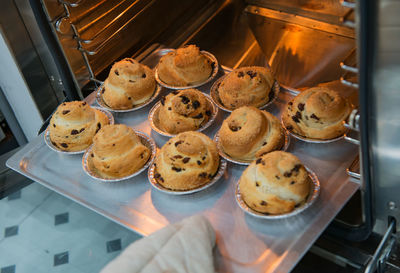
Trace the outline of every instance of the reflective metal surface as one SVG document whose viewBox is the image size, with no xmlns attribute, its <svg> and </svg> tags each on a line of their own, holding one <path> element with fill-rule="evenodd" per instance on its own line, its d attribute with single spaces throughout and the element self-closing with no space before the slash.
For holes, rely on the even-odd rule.
<svg viewBox="0 0 400 273">
<path fill-rule="evenodd" d="M 246 213 L 254 217 L 262 219 L 271 220 L 283 220 L 300 214 L 314 203 L 318 197 L 320 192 L 320 184 L 317 176 L 308 167 L 307 169 L 310 179 L 310 191 L 304 204 L 296 208 L 291 212 L 283 214 L 273 215 L 258 212 L 252 209 L 246 204 L 241 195 L 239 181 L 237 184 L 235 194 L 236 201 L 240 208 Z"/>
<path fill-rule="evenodd" d="M 96 180 L 102 182 L 110 183 L 115 182 L 120 182 L 132 179 L 147 169 L 153 162 L 155 158 L 157 147 L 153 139 L 146 134 L 135 130 L 136 135 L 138 135 L 140 139 L 142 144 L 149 148 L 151 152 L 150 156 L 148 160 L 144 165 L 144 166 L 132 174 L 125 177 L 115 178 L 105 178 L 101 176 L 97 173 L 95 169 L 91 168 L 90 157 L 93 145 L 88 148 L 85 152 L 82 158 L 82 165 L 83 169 L 87 175 Z M 130 181 L 133 182 L 135 181 Z"/>
<path fill-rule="evenodd" d="M 286 0 L 246 0 L 247 3 L 254 5 L 299 15 L 310 18 L 318 19 L 319 20 L 332 23 L 337 24 L 341 23 L 341 19 L 345 16 L 350 9 L 342 5 L 340 0 L 304 0 L 300 1 Z"/>
<path fill-rule="evenodd" d="M 357 179 L 361 179 L 360 164 L 359 156 L 357 156 L 351 164 L 346 170 L 347 174 L 352 177 Z"/>
<path fill-rule="evenodd" d="M 142 234 L 147 235 L 167 225 L 192 215 L 200 213 L 207 217 L 218 234 L 216 257 L 216 267 L 219 272 L 289 272 L 357 189 L 359 185 L 349 180 L 345 170 L 357 152 L 357 147 L 342 141 L 326 144 L 322 150 L 318 144 L 305 143 L 293 139 L 288 151 L 294 154 L 315 172 L 321 182 L 321 194 L 315 203 L 301 214 L 282 221 L 271 223 L 246 215 L 235 203 L 235 190 L 237 181 L 246 166 L 227 163 L 227 171 L 217 184 L 203 191 L 189 195 L 177 196 L 167 195 L 152 188 L 144 172 L 135 178 L 136 183 L 96 183 L 83 172 L 79 155 L 67 156 L 49 152 L 43 141 L 41 135 L 8 161 L 8 166 L 30 178 L 123 225 Z M 134 112 L 115 114 L 116 123 L 124 123 L 150 135 L 160 148 L 169 139 L 152 132 L 147 116 L 152 104 Z M 279 118 L 282 110 L 294 96 L 288 92 L 281 92 L 269 111 Z M 228 113 L 219 112 L 214 124 L 203 132 L 210 137 L 214 136 Z M 152 62 L 142 62 L 153 68 L 159 59 L 148 57 Z M 207 94 L 212 83 L 198 88 Z M 87 100 L 91 103 L 95 101 L 94 92 Z"/>
<path fill-rule="evenodd" d="M 53 26 L 66 58 L 80 87 L 84 86 L 89 80 L 91 76 L 97 76 L 106 69 L 111 66 L 114 61 L 124 57 L 135 55 L 143 50 L 156 40 L 162 43 L 167 41 L 166 37 L 176 36 L 186 28 L 198 18 L 202 18 L 203 22 L 208 18 L 201 17 L 202 12 L 208 14 L 207 9 L 217 9 L 224 1 L 199 0 L 182 1 L 174 0 L 170 1 L 148 0 L 131 1 L 127 0 L 119 1 L 110 0 L 100 1 L 83 1 L 76 5 L 62 4 L 66 1 L 48 0 L 43 0 L 49 22 Z M 68 17 L 70 24 L 69 31 L 66 23 L 62 33 L 56 31 L 60 26 L 60 17 Z M 102 75 L 99 80 L 104 80 Z"/>
<path fill-rule="evenodd" d="M 216 174 L 211 181 L 200 187 L 191 190 L 177 191 L 165 188 L 160 184 L 157 181 L 155 177 L 155 170 L 156 166 L 154 164 L 150 166 L 149 170 L 148 171 L 148 179 L 150 184 L 157 190 L 166 194 L 173 195 L 184 195 L 196 193 L 207 189 L 214 185 L 217 181 L 218 182 L 225 173 L 227 165 L 227 163 L 224 159 L 220 158 L 220 161 L 218 170 Z"/>
<path fill-rule="evenodd" d="M 296 89 L 315 86 L 321 83 L 339 79 L 342 73 L 339 63 L 344 59 L 355 46 L 353 29 L 333 24 L 326 23 L 305 17 L 279 11 L 252 6 L 246 8 L 249 24 L 265 56 L 267 61 L 281 86 Z"/>
<path fill-rule="evenodd" d="M 161 104 L 162 103 L 158 102 L 150 109 L 149 113 L 148 118 L 152 130 L 163 136 L 169 137 L 173 137 L 177 135 L 175 134 L 171 134 L 162 130 L 159 125 L 159 111 Z M 214 104 L 211 99 L 209 95 L 205 94 L 209 107 L 210 110 L 211 108 L 211 115 L 208 121 L 200 127 L 197 131 L 201 132 L 207 129 L 215 120 L 218 114 L 218 109 Z"/>
<path fill-rule="evenodd" d="M 32 11 L 27 0 L 5 0 L 1 2 L 0 18 L 0 22 L 6 38 L 21 72 L 41 115 L 43 119 L 46 119 L 63 99 L 62 91 L 56 83 L 50 79 L 49 74 L 57 77 L 55 68 L 49 66 L 54 66 L 54 62 L 50 61 L 48 50 L 43 40 L 38 32 L 37 24 L 34 19 Z M 3 91 L 5 91 L 6 87 L 3 85 Z"/>
<path fill-rule="evenodd" d="M 372 61 L 375 65 L 369 68 L 373 76 L 371 81 L 370 90 L 366 90 L 360 95 L 369 98 L 370 104 L 365 108 L 368 112 L 361 112 L 361 117 L 364 122 L 359 125 L 368 128 L 368 155 L 371 165 L 365 168 L 369 168 L 373 185 L 375 215 L 383 228 L 378 228 L 380 233 L 383 234 L 385 230 L 389 216 L 395 217 L 397 221 L 397 230 L 400 231 L 400 201 L 399 197 L 400 189 L 400 147 L 399 143 L 400 133 L 400 115 L 399 108 L 400 94 L 399 90 L 400 82 L 400 18 L 398 15 L 400 11 L 400 1 L 381 0 L 375 2 L 376 6 L 375 15 L 377 19 L 376 26 L 376 40 L 369 45 L 373 48 L 373 54 L 370 54 Z"/>
</svg>

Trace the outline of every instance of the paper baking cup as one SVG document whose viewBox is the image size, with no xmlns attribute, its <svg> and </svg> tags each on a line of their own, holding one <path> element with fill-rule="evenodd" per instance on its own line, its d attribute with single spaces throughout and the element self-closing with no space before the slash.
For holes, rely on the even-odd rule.
<svg viewBox="0 0 400 273">
<path fill-rule="evenodd" d="M 156 153 L 156 145 L 153 139 L 148 136 L 144 133 L 135 130 L 135 132 L 139 137 L 143 145 L 150 149 L 151 154 L 148 160 L 145 165 L 134 173 L 130 175 L 124 177 L 116 178 L 104 178 L 99 175 L 94 169 L 91 169 L 89 159 L 90 161 L 90 156 L 92 149 L 91 145 L 84 154 L 82 159 L 82 163 L 83 169 L 88 175 L 98 181 L 103 182 L 120 182 L 135 177 L 141 173 L 153 163 Z"/>
<path fill-rule="evenodd" d="M 220 157 L 220 161 L 218 170 L 216 174 L 211 181 L 204 185 L 198 188 L 184 191 L 177 191 L 165 188 L 160 184 L 157 181 L 154 176 L 156 167 L 153 163 L 150 167 L 148 171 L 148 178 L 151 185 L 157 190 L 167 194 L 174 195 L 183 195 L 195 193 L 206 189 L 210 187 L 216 183 L 223 175 L 227 166 L 227 161 L 221 158 Z"/>
<path fill-rule="evenodd" d="M 235 159 L 225 153 L 219 140 L 219 131 L 215 134 L 214 139 L 214 143 L 215 141 L 220 155 L 228 161 L 236 164 L 243 165 L 250 165 L 253 160 L 245 160 Z M 280 151 L 286 151 L 288 148 L 290 144 L 290 138 L 286 131 L 284 133 L 285 141 L 284 139 L 284 144 Z"/>
<path fill-rule="evenodd" d="M 281 122 L 282 126 L 288 134 L 299 140 L 309 143 L 314 143 L 318 144 L 329 143 L 337 141 L 342 139 L 345 137 L 346 133 L 338 137 L 331 139 L 314 139 L 301 136 L 287 129 L 286 125 L 285 125 L 283 120 L 281 116 Z"/>
<path fill-rule="evenodd" d="M 157 82 L 162 86 L 169 89 L 179 90 L 182 89 L 195 88 L 203 85 L 213 80 L 218 73 L 219 67 L 218 62 L 215 56 L 212 54 L 206 51 L 200 51 L 203 55 L 209 59 L 214 64 L 212 68 L 213 69 L 211 74 L 208 79 L 203 82 L 187 86 L 176 86 L 170 85 L 166 83 L 161 80 L 158 74 L 158 65 L 156 66 L 155 71 L 155 77 Z M 162 55 L 166 55 L 167 53 L 175 51 L 175 49 L 162 49 L 164 50 L 160 50 L 161 54 Z"/>
<path fill-rule="evenodd" d="M 123 113 L 135 111 L 140 109 L 148 105 L 156 99 L 160 93 L 162 88 L 160 85 L 156 84 L 156 87 L 154 92 L 152 96 L 145 102 L 134 106 L 133 108 L 129 109 L 113 109 L 108 106 L 104 101 L 102 97 L 102 93 L 104 89 L 104 84 L 102 84 L 98 89 L 96 95 L 96 102 L 103 108 L 109 111 L 119 113 Z"/>
<path fill-rule="evenodd" d="M 77 154 L 81 154 L 85 152 L 87 148 L 79 151 L 72 151 L 74 152 L 69 151 L 65 151 L 61 150 L 52 143 L 50 137 L 49 128 L 48 126 L 44 134 L 44 140 L 46 144 L 51 150 L 64 154 L 71 154 L 69 155 Z M 93 107 L 93 106 L 91 107 L 101 111 L 106 114 L 109 120 L 109 124 L 114 124 L 114 118 L 112 114 L 108 111 L 99 107 Z"/>
<path fill-rule="evenodd" d="M 224 80 L 224 78 L 229 74 L 227 74 L 215 81 L 210 90 L 210 92 L 211 98 L 216 105 L 222 110 L 227 112 L 231 112 L 236 109 L 229 109 L 224 106 L 221 101 L 218 92 L 217 88 L 218 84 Z M 262 110 L 265 109 L 270 105 L 276 100 L 278 96 L 280 91 L 280 87 L 279 82 L 275 81 L 272 87 L 274 93 L 274 97 L 270 101 L 263 105 L 259 107 L 258 108 Z"/>
<path fill-rule="evenodd" d="M 148 118 L 149 121 L 152 129 L 159 134 L 165 136 L 169 137 L 173 137 L 177 135 L 175 134 L 171 134 L 160 129 L 159 122 L 159 118 L 158 114 L 161 106 L 161 102 L 157 102 L 152 108 L 149 113 Z M 208 128 L 214 121 L 218 113 L 218 109 L 212 101 L 210 97 L 206 94 L 202 93 L 206 98 L 212 113 L 208 121 L 204 124 L 197 130 L 196 131 L 200 132 Z"/>
<path fill-rule="evenodd" d="M 269 215 L 264 213 L 258 212 L 250 208 L 244 201 L 241 196 L 239 182 L 237 184 L 235 194 L 235 198 L 237 203 L 242 210 L 246 213 L 254 217 L 263 219 L 274 220 L 280 220 L 289 218 L 298 215 L 305 210 L 311 206 L 317 199 L 319 195 L 320 191 L 320 183 L 316 175 L 310 169 L 306 167 L 306 171 L 307 170 L 312 182 L 310 188 L 310 192 L 305 203 L 302 205 L 296 208 L 291 212 L 285 214 L 273 215 Z"/>
</svg>

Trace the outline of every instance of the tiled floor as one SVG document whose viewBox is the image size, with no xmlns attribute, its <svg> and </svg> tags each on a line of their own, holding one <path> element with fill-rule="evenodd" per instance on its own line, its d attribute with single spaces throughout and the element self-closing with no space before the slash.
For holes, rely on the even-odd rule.
<svg viewBox="0 0 400 273">
<path fill-rule="evenodd" d="M 139 235 L 122 227 L 68 199 L 36 183 L 32 184 L 0 201 L 0 273 L 32 273 L 67 272 L 86 273 L 99 272 L 104 265 L 119 254 L 121 250 L 140 237 Z"/>
</svg>

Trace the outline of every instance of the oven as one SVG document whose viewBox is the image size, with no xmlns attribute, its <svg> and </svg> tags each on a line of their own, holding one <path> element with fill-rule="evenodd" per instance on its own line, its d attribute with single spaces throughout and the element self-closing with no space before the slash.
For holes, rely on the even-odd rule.
<svg viewBox="0 0 400 273">
<path fill-rule="evenodd" d="M 397 103 L 400 99 L 400 35 L 398 13 L 400 9 L 400 2 L 389 0 L 376 1 L 322 0 L 285 1 L 271 0 L 199 0 L 178 1 L 144 0 L 16 0 L 8 2 L 19 14 L 27 36 L 33 42 L 29 51 L 35 51 L 33 62 L 40 60 L 40 69 L 22 70 L 21 76 L 32 94 L 32 110 L 45 125 L 36 127 L 39 134 L 43 131 L 52 112 L 62 101 L 93 99 L 97 90 L 106 78 L 113 63 L 125 57 L 130 57 L 154 67 L 165 48 L 177 48 L 193 43 L 217 57 L 222 73 L 247 65 L 271 66 L 284 94 L 293 97 L 307 88 L 320 85 L 336 90 L 348 98 L 355 107 L 345 125 L 349 129 L 342 146 L 333 147 L 331 161 L 344 161 L 347 165 L 337 164 L 344 176 L 318 162 L 318 155 L 323 146 L 311 148 L 307 145 L 299 147 L 310 154 L 322 174 L 325 168 L 332 172 L 331 180 L 338 179 L 339 191 L 326 192 L 336 196 L 332 204 L 321 207 L 326 211 L 326 224 L 314 225 L 311 237 L 301 247 L 277 250 L 273 245 L 274 241 L 265 240 L 255 256 L 236 264 L 229 257 L 229 253 L 221 242 L 219 270 L 229 272 L 284 272 L 299 270 L 306 259 L 300 260 L 307 251 L 332 262 L 348 265 L 356 272 L 369 272 L 391 270 L 400 273 L 400 263 L 396 253 L 400 216 L 400 155 L 398 137 L 400 125 Z M 46 90 L 39 94 L 28 71 L 36 71 L 46 82 Z M 245 222 L 256 233 L 263 233 L 261 222 L 253 225 L 247 218 Z M 13 37 L 5 19 L 2 25 L 2 37 Z M 20 107 L 5 90 L 11 109 Z M 8 38 L 12 56 L 18 42 Z M 14 156 L 8 164 L 14 169 L 20 164 Z M 335 149 L 347 157 L 338 159 L 334 155 Z M 17 57 L 16 66 L 22 67 L 24 60 Z M 244 246 L 247 252 L 251 252 L 250 246 Z M 40 141 L 28 136 L 34 142 Z"/>
</svg>

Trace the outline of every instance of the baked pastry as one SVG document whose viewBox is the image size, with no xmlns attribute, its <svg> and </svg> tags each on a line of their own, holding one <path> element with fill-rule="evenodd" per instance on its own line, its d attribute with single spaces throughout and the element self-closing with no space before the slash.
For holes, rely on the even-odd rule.
<svg viewBox="0 0 400 273">
<path fill-rule="evenodd" d="M 292 101 L 288 103 L 286 111 L 283 113 L 282 118 L 286 128 L 294 133 L 304 137 L 315 139 L 330 139 L 335 138 L 344 134 L 346 130 L 343 123 L 351 111 L 351 106 L 347 100 L 342 97 L 336 92 L 330 89 L 323 87 L 315 87 L 306 90 L 297 95 Z"/>
<path fill-rule="evenodd" d="M 266 111 L 262 111 L 257 108 L 248 106 L 243 106 L 233 111 L 230 116 L 226 119 L 224 121 L 219 132 L 219 140 L 224 152 L 232 157 L 232 158 L 244 160 L 254 160 L 255 158 L 272 151 L 281 149 L 284 144 L 285 138 L 284 131 L 278 119 Z"/>
<path fill-rule="evenodd" d="M 156 160 L 155 177 L 158 183 L 166 188 L 178 191 L 189 190 L 197 188 L 211 181 L 214 176 L 217 172 L 219 167 L 219 155 L 215 143 L 207 136 L 198 132 L 190 131 L 179 134 L 168 141 L 161 149 L 157 155 Z"/>
<path fill-rule="evenodd" d="M 280 151 L 274 151 L 263 156 L 252 162 L 243 173 L 239 181 L 239 187 L 242 199 L 252 209 L 261 213 L 274 214 L 282 214 L 292 212 L 295 207 L 303 204 L 306 200 L 310 192 L 310 188 L 312 182 L 307 171 L 298 158 L 292 154 Z"/>
<path fill-rule="evenodd" d="M 185 47 L 180 48 L 165 55 L 160 59 L 157 69 L 159 78 L 166 83 L 173 86 L 186 86 L 201 83 L 207 80 L 210 76 L 212 72 L 214 63 L 212 64 L 211 60 L 202 54 L 197 46 L 193 45 L 189 45 Z"/>
<path fill-rule="evenodd" d="M 141 104 L 149 100 L 155 91 L 156 87 L 156 83 L 153 71 L 148 67 L 139 63 L 135 60 L 130 58 L 126 58 L 114 64 L 111 69 L 108 77 L 104 83 L 104 88 L 102 98 L 105 104 L 111 108 L 117 110 L 130 109 L 137 105 Z"/>
<path fill-rule="evenodd" d="M 92 151 L 90 155 L 90 159 L 96 172 L 103 178 L 118 178 L 127 176 L 134 173 L 145 165 L 151 154 L 150 149 L 143 145 L 140 139 L 136 134 L 133 129 L 123 124 L 118 124 L 116 125 L 108 125 L 102 128 L 94 138 L 93 143 Z"/>
<path fill-rule="evenodd" d="M 231 72 L 217 85 L 217 92 L 221 102 L 225 107 L 232 110 L 244 106 L 252 106 L 259 107 L 264 105 L 273 99 L 275 95 L 273 88 L 273 85 L 275 80 L 270 68 L 251 66 L 253 67 L 242 67 Z"/>
<path fill-rule="evenodd" d="M 211 105 L 209 105 L 208 101 L 204 94 L 195 89 L 185 89 L 187 90 L 174 91 L 161 99 L 161 104 L 158 116 L 159 116 L 159 125 L 162 130 L 171 134 L 175 134 L 186 131 L 193 131 L 198 129 L 208 121 L 212 113 Z"/>
<path fill-rule="evenodd" d="M 78 101 L 74 101 L 72 102 L 66 102 L 59 105 L 52 117 L 49 124 L 49 134 L 52 144 L 61 150 L 71 152 L 84 150 L 92 144 L 92 140 L 95 135 L 101 128 L 109 123 L 109 119 L 105 113 L 97 109 L 90 107 L 86 102 Z"/>
</svg>

